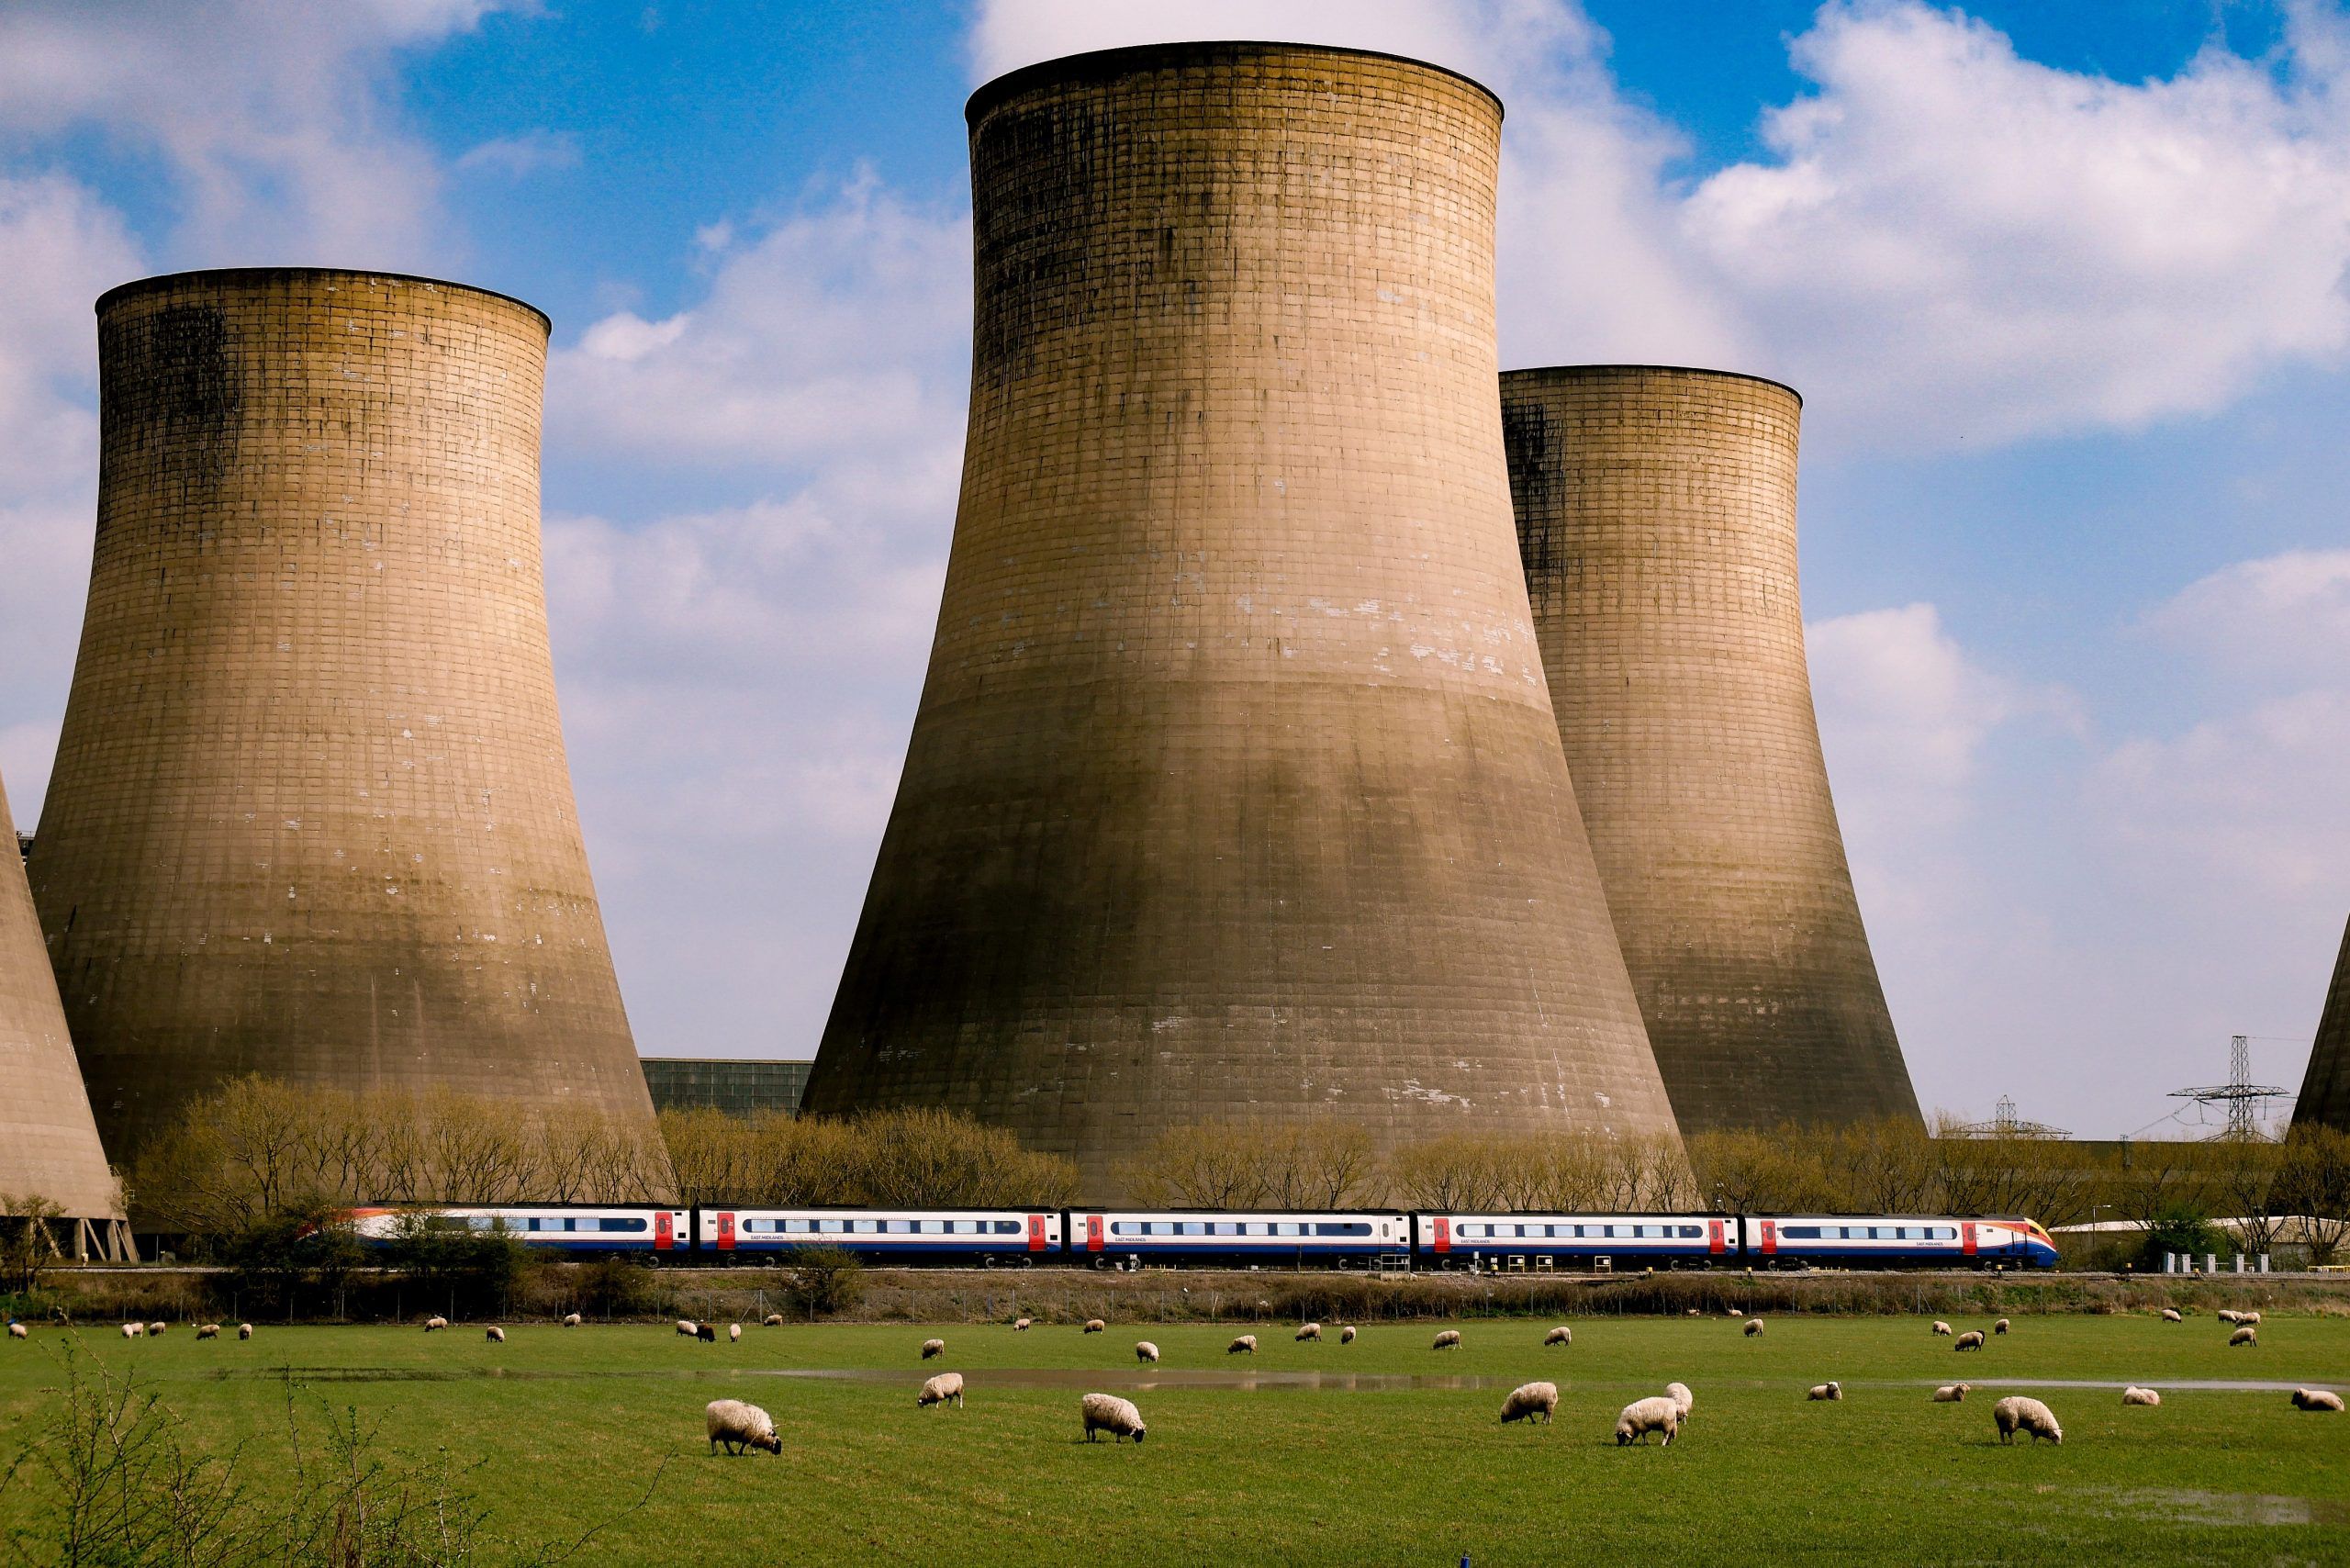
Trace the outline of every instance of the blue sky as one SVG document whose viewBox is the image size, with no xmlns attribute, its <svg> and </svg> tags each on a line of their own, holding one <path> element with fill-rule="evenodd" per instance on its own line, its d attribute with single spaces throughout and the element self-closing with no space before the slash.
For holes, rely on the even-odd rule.
<svg viewBox="0 0 2350 1568">
<path fill-rule="evenodd" d="M 1485 78 L 1509 103 L 1500 295 L 1505 364 L 1641 359 L 1779 375 L 1807 394 L 1804 585 L 1823 730 L 1866 915 L 1922 1101 L 1981 1116 L 1998 1093 L 2083 1133 L 2175 1130 L 2164 1090 L 2220 1076 L 2227 1035 L 2251 1033 L 2260 1077 L 2296 1084 L 2350 899 L 2350 20 L 2331 2 L 1652 5 L 1645 0 L 971 0 L 967 4 L 559 4 L 385 0 L 297 9 L 241 0 L 85 6 L 29 0 L 0 12 L 0 762 L 21 819 L 36 816 L 71 668 L 95 490 L 92 298 L 125 277 L 199 265 L 301 262 L 429 272 L 520 295 L 554 316 L 545 473 L 550 593 L 573 762 L 605 908 L 641 1045 L 654 1054 L 806 1055 L 821 1026 L 895 782 L 952 527 L 969 314 L 962 97 L 995 71 L 1068 50 L 1159 37 L 1284 36 L 1424 55 Z"/>
</svg>

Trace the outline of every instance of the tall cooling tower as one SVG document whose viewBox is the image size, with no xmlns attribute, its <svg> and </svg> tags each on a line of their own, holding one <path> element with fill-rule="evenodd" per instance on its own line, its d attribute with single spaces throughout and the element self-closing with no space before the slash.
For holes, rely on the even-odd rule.
<svg viewBox="0 0 2350 1568">
<path fill-rule="evenodd" d="M 1521 550 L 1563 747 L 1656 1058 L 1684 1132 L 1919 1116 L 1862 922 L 1829 788 L 1809 688 L 1797 578 L 1796 495 L 1800 398 L 1787 387 L 1750 376 L 1696 370 L 1603 365 L 1516 371 L 1501 377 L 1501 398 Z"/>
<path fill-rule="evenodd" d="M 103 1150 L 26 882 L 5 788 L 0 788 L 0 1080 L 6 1091 L 0 1102 L 0 1215 L 22 1213 L 21 1200 L 39 1196 L 57 1204 L 73 1226 L 73 1252 L 124 1259 L 129 1240 L 122 1220 L 118 1193 Z"/>
<path fill-rule="evenodd" d="M 2350 929 L 2346 929 L 2293 1117 L 2296 1125 L 2313 1124 L 2350 1131 Z"/>
<path fill-rule="evenodd" d="M 1091 1194 L 1113 1188 L 1115 1160 L 1169 1126 L 1243 1114 L 1353 1117 L 1386 1144 L 1438 1132 L 1673 1129 L 1580 823 L 1547 694 L 1511 528 L 1496 398 L 1492 246 L 1500 105 L 1472 81 L 1408 60 L 1287 45 L 1209 43 L 1105 51 L 1021 70 L 979 89 L 968 105 L 975 210 L 976 340 L 965 479 L 934 651 L 898 796 L 805 1103 L 819 1113 L 913 1103 L 962 1109 L 1080 1160 Z"/>
<path fill-rule="evenodd" d="M 59 754 L 30 867 L 33 892 L 98 1120 L 117 1158 L 125 1158 L 185 1100 L 245 1071 L 339 1087 L 448 1088 L 536 1107 L 568 1099 L 643 1125 L 651 1115 L 587 865 L 558 720 L 541 571 L 538 454 L 547 319 L 522 303 L 471 287 L 355 271 L 268 269 L 184 274 L 125 285 L 98 300 L 103 452 L 93 583 Z"/>
</svg>

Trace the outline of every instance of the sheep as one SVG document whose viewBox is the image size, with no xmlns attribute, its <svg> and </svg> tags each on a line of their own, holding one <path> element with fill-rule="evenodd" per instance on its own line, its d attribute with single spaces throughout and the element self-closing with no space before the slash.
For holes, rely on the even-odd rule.
<svg viewBox="0 0 2350 1568">
<path fill-rule="evenodd" d="M 1082 1333 L 1087 1335 L 1106 1332 L 1106 1322 L 1100 1318 L 1091 1318 L 1083 1324 Z"/>
<path fill-rule="evenodd" d="M 1506 1398 L 1501 1411 L 1500 1420 L 1503 1425 L 1521 1420 L 1530 1420 L 1539 1416 L 1545 1425 L 1552 1421 L 1559 1401 L 1557 1385 L 1549 1382 L 1531 1382 L 1516 1387 Z"/>
<path fill-rule="evenodd" d="M 692 1321 L 680 1319 L 676 1321 L 676 1332 L 678 1337 L 690 1338 L 697 1338 L 698 1325 Z"/>
<path fill-rule="evenodd" d="M 764 1327 L 778 1327 L 783 1326 L 785 1320 L 781 1313 L 770 1313 L 761 1320 Z"/>
<path fill-rule="evenodd" d="M 214 1339 L 219 1336 L 220 1326 L 217 1324 L 206 1324 L 198 1327 L 196 1332 L 196 1338 L 200 1340 Z"/>
<path fill-rule="evenodd" d="M 1995 1321 L 1992 1331 L 1997 1335 L 2005 1335 L 2009 1332 L 2010 1324 L 2009 1318 L 2002 1317 Z"/>
<path fill-rule="evenodd" d="M 7 1326 L 8 1336 L 12 1338 L 20 1339 L 28 1338 L 28 1328 L 21 1322 L 10 1321 Z"/>
<path fill-rule="evenodd" d="M 2024 1396 L 2011 1395 L 1999 1399 L 1994 1406 L 1994 1417 L 2003 1444 L 2011 1444 L 2013 1435 L 2020 1429 L 2031 1434 L 2035 1446 L 2043 1437 L 2061 1446 L 2063 1436 L 2060 1425 L 2049 1407 L 2038 1400 Z"/>
<path fill-rule="evenodd" d="M 1982 1350 L 1986 1343 L 1986 1337 L 1981 1331 L 1971 1330 L 1958 1336 L 1953 1342 L 1953 1351 Z"/>
<path fill-rule="evenodd" d="M 238 1337 L 240 1340 L 251 1340 L 253 1336 L 253 1326 L 249 1322 L 240 1324 L 238 1329 Z"/>
<path fill-rule="evenodd" d="M 1666 1396 L 1673 1400 L 1678 1409 L 1678 1420 L 1685 1424 L 1690 1418 L 1694 1404 L 1694 1396 L 1686 1385 L 1677 1382 L 1668 1383 L 1665 1393 Z"/>
<path fill-rule="evenodd" d="M 781 1451 L 780 1439 L 768 1414 L 760 1407 L 733 1398 L 713 1400 L 706 1406 L 706 1428 L 713 1455 L 722 1444 L 729 1454 L 738 1454 L 760 1448 L 778 1456 Z"/>
<path fill-rule="evenodd" d="M 728 1334 L 730 1343 L 735 1343 L 740 1341 L 743 1332 L 743 1327 L 738 1323 L 730 1324 Z"/>
<path fill-rule="evenodd" d="M 1139 1363 L 1157 1363 L 1161 1357 L 1158 1349 L 1152 1341 L 1138 1341 L 1134 1350 Z"/>
<path fill-rule="evenodd" d="M 962 1373 L 942 1372 L 928 1379 L 922 1386 L 917 1398 L 918 1408 L 951 1402 L 959 1408 L 964 1405 L 965 1382 Z"/>
<path fill-rule="evenodd" d="M 1294 1339 L 1298 1342 L 1317 1342 L 1321 1340 L 1323 1332 L 1321 1325 L 1317 1322 L 1310 1322 L 1302 1326 L 1295 1333 Z"/>
<path fill-rule="evenodd" d="M 1254 1354 L 1258 1348 L 1258 1340 L 1256 1336 L 1252 1334 L 1237 1337 L 1227 1345 L 1227 1355 L 1241 1353 Z"/>
<path fill-rule="evenodd" d="M 147 1332 L 150 1337 L 161 1337 L 167 1331 L 168 1324 L 162 1321 L 154 1321 L 147 1324 Z"/>
<path fill-rule="evenodd" d="M 2134 1386 L 2125 1387 L 2121 1398 L 2122 1405 L 2130 1406 L 2160 1406 L 2162 1397 L 2154 1389 Z"/>
<path fill-rule="evenodd" d="M 141 1338 L 145 1332 L 145 1325 L 141 1323 L 127 1323 L 121 1326 L 121 1336 L 127 1339 Z"/>
<path fill-rule="evenodd" d="M 1743 1325 L 1743 1335 L 1748 1338 L 1760 1337 L 1764 1331 L 1764 1325 L 1760 1318 L 1749 1318 Z"/>
<path fill-rule="evenodd" d="M 1270 1300 L 1260 1299 L 1255 1305 L 1256 1313 L 1259 1316 L 1268 1316 L 1273 1311 Z"/>
<path fill-rule="evenodd" d="M 1936 1388 L 1932 1397 L 1932 1402 L 1960 1403 L 1971 1390 L 1971 1384 L 1961 1383 Z"/>
<path fill-rule="evenodd" d="M 2170 1323 L 2178 1323 L 2183 1322 L 2183 1316 L 2177 1309 L 2166 1307 L 2161 1311 L 2161 1317 L 2163 1321 Z"/>
<path fill-rule="evenodd" d="M 1935 1320 L 1930 1327 L 1933 1337 L 1951 1337 L 1954 1333 L 1951 1324 L 1946 1321 Z"/>
<path fill-rule="evenodd" d="M 1340 1344 L 1350 1344 L 1355 1338 L 1358 1331 L 1354 1326 L 1348 1325 L 1341 1327 L 1340 1332 Z"/>
<path fill-rule="evenodd" d="M 1432 1350 L 1459 1349 L 1461 1344 L 1461 1336 L 1459 1330 L 1446 1329 L 1437 1334 L 1433 1341 Z"/>
<path fill-rule="evenodd" d="M 1098 1431 L 1110 1430 L 1115 1442 L 1129 1436 L 1139 1444 L 1146 1435 L 1146 1427 L 1138 1409 L 1132 1402 L 1117 1396 L 1090 1392 L 1081 1398 L 1080 1408 L 1086 1442 L 1096 1441 Z"/>
<path fill-rule="evenodd" d="M 703 1343 L 715 1344 L 717 1338 L 715 1325 L 704 1323 L 696 1325 L 695 1338 Z"/>
<path fill-rule="evenodd" d="M 427 1318 L 423 1326 L 427 1333 L 449 1328 L 449 1321 L 445 1318 L 436 1315 Z"/>
<path fill-rule="evenodd" d="M 1017 1319 L 1013 1326 L 1013 1332 L 1026 1332 L 1031 1327 L 1033 1319 L 1024 1316 Z"/>
<path fill-rule="evenodd" d="M 2232 1309 L 2219 1309 L 2216 1314 L 2217 1319 L 2223 1324 L 2233 1325 L 2239 1322 L 2241 1315 Z"/>
<path fill-rule="evenodd" d="M 1685 1316 L 1695 1317 L 1702 1316 L 1701 1309 L 1696 1307 L 1691 1307 L 1686 1309 Z"/>
<path fill-rule="evenodd" d="M 1547 1331 L 1543 1343 L 1545 1348 L 1554 1345 L 1572 1345 L 1572 1331 L 1567 1326 L 1556 1326 Z"/>
<path fill-rule="evenodd" d="M 2306 1411 L 2343 1413 L 2345 1405 L 2341 1394 L 2331 1391 L 2301 1388 L 2294 1391 L 2291 1396 L 2291 1402 L 2295 1408 Z"/>
<path fill-rule="evenodd" d="M 1841 1401 L 1842 1397 L 1840 1382 L 1831 1381 L 1809 1389 L 1807 1395 L 1807 1401 Z"/>
<path fill-rule="evenodd" d="M 2262 1321 L 2262 1314 L 2256 1310 L 2248 1312 L 2238 1312 L 2237 1322 L 2242 1325 L 2257 1327 Z"/>
<path fill-rule="evenodd" d="M 1644 1447 L 1649 1432 L 1655 1431 L 1663 1433 L 1663 1446 L 1670 1446 L 1677 1433 L 1680 1421 L 1679 1406 L 1672 1397 L 1653 1396 L 1637 1401 L 1623 1408 L 1615 1428 L 1615 1439 L 1619 1447 L 1638 1441 Z"/>
<path fill-rule="evenodd" d="M 943 1357 L 946 1346 L 943 1338 L 932 1338 L 924 1340 L 921 1346 L 920 1360 L 929 1360 Z"/>
<path fill-rule="evenodd" d="M 2243 1346 L 2252 1346 L 2256 1348 L 2256 1329 L 2250 1326 L 2242 1326 L 2234 1329 L 2228 1341 L 2229 1347 Z"/>
<path fill-rule="evenodd" d="M 506 1336 L 502 1327 L 494 1325 L 488 1327 L 486 1331 L 486 1339 L 489 1342 L 499 1343 L 506 1343 Z"/>
</svg>

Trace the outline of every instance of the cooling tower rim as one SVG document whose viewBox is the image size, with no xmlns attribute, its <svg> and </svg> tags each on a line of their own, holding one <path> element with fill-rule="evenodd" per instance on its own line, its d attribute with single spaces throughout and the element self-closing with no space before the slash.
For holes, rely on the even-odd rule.
<svg viewBox="0 0 2350 1568">
<path fill-rule="evenodd" d="M 516 306 L 537 318 L 545 330 L 552 335 L 552 320 L 545 311 L 514 296 L 475 285 L 420 274 L 376 269 L 314 266 L 252 266 L 209 269 L 195 269 L 134 279 L 111 287 L 97 297 L 94 308 L 102 317 L 113 302 L 147 292 L 191 283 L 251 284 L 280 279 L 367 278 L 428 286 L 434 288 L 485 297 Z"/>
<path fill-rule="evenodd" d="M 1420 58 L 1388 51 L 1270 39 L 1234 39 L 1158 42 L 1080 51 L 1018 66 L 986 82 L 972 92 L 965 106 L 966 124 L 975 129 L 982 114 L 1044 78 L 1102 73 L 1129 61 L 1222 50 L 1268 50 L 1338 56 L 1405 64 L 1455 79 L 1488 97 L 1499 116 L 1506 113 L 1501 95 L 1483 83 L 1460 70 Z"/>
<path fill-rule="evenodd" d="M 1785 391 L 1801 406 L 1804 400 L 1801 392 L 1783 382 L 1751 373 L 1705 367 L 1651 364 L 1606 363 L 1522 367 L 1501 371 L 1501 380 L 1505 384 L 1513 379 L 1621 372 L 1648 372 L 1737 380 L 1757 383 Z"/>
</svg>

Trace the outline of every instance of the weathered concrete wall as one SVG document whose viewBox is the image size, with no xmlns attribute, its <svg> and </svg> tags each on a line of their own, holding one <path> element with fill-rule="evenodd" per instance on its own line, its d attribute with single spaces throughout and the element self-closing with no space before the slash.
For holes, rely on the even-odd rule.
<svg viewBox="0 0 2350 1568">
<path fill-rule="evenodd" d="M 2322 1125 L 2350 1132 L 2350 929 L 2346 929 L 2294 1113 L 2294 1125 Z"/>
<path fill-rule="evenodd" d="M 1799 398 L 1784 386 L 1731 374 L 1636 366 L 1582 366 L 1511 372 L 1500 383 L 1520 544 L 1562 744 L 1657 1060 L 1684 1132 L 1919 1114 L 1862 923 L 1826 776 L 1809 688 L 1798 587 L 1796 509 Z"/>
<path fill-rule="evenodd" d="M 445 1087 L 538 1106 L 568 1098 L 641 1123 L 650 1114 L 583 849 L 557 714 L 541 572 L 538 449 L 546 321 L 528 306 L 470 287 L 364 273 L 276 268 L 179 274 L 125 286 L 99 300 L 103 463 L 91 594 L 57 762 L 28 870 L 50 952 L 107 1148 L 122 1159 L 184 1099 L 244 1071 L 339 1086 Z"/>
<path fill-rule="evenodd" d="M 1419 63 L 1333 50 L 1181 44 L 1081 56 L 1013 73 L 971 99 L 977 297 L 974 376 L 963 490 L 936 640 L 898 798 L 805 1103 L 811 1113 L 906 1103 L 959 1107 L 1080 1161 L 1090 1195 L 1115 1191 L 1115 1161 L 1169 1125 L 1228 1115 L 1339 1114 L 1392 1142 L 1452 1130 L 1673 1129 L 1579 821 L 1545 686 L 1511 526 L 1496 396 L 1492 250 L 1500 106 L 1474 83 Z"/>
<path fill-rule="evenodd" d="M 118 1218 L 122 1209 L 87 1098 L 20 861 L 14 854 L 0 852 L 0 1212 L 10 1212 L 5 1199 L 46 1196 L 76 1218 Z M 4 787 L 0 787 L 0 846 L 13 845 L 14 827 Z"/>
</svg>

